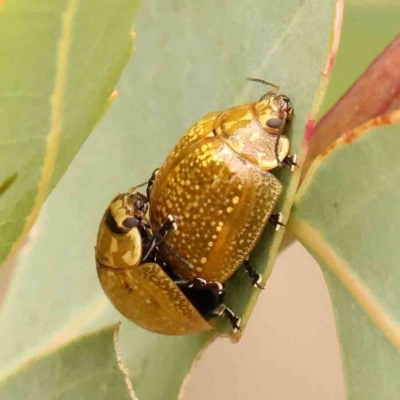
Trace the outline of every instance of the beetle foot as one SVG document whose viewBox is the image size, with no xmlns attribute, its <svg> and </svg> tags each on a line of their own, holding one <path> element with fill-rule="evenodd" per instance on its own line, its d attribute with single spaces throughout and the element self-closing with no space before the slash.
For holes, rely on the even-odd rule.
<svg viewBox="0 0 400 400">
<path fill-rule="evenodd" d="M 148 203 L 150 200 L 152 188 L 154 184 L 156 178 L 159 171 L 159 168 L 156 168 L 153 172 L 148 182 L 147 183 L 146 196 L 147 194 Z"/>
<path fill-rule="evenodd" d="M 155 235 L 156 237 L 157 235 L 163 238 L 169 231 L 178 229 L 177 219 L 178 218 L 174 216 L 170 214 L 169 214 L 166 220 Z"/>
<path fill-rule="evenodd" d="M 219 282 L 208 282 L 208 286 L 212 287 L 215 292 L 219 295 L 221 295 L 225 293 L 225 290 L 223 284 Z"/>
<path fill-rule="evenodd" d="M 189 281 L 188 286 L 190 288 L 203 288 L 207 286 L 207 282 L 204 279 L 200 278 L 195 278 L 191 281 Z"/>
<path fill-rule="evenodd" d="M 297 154 L 293 154 L 295 155 L 290 155 L 286 156 L 286 157 L 283 161 L 283 163 L 289 166 L 291 171 L 293 172 L 296 166 L 298 167 L 297 160 Z"/>
<path fill-rule="evenodd" d="M 231 324 L 233 329 L 233 333 L 238 333 L 236 332 L 241 331 L 241 318 L 235 315 L 232 310 L 230 310 L 227 306 L 224 311 L 224 313 L 228 318 Z"/>
<path fill-rule="evenodd" d="M 261 290 L 265 290 L 265 287 L 261 285 L 262 279 L 262 275 L 257 272 L 256 271 L 252 279 L 253 287 L 256 287 L 260 289 Z"/>
<path fill-rule="evenodd" d="M 167 218 L 166 225 L 168 230 L 177 230 L 178 228 L 177 222 L 177 217 L 173 216 L 174 215 L 169 214 Z"/>
<path fill-rule="evenodd" d="M 248 260 L 243 261 L 243 265 L 245 269 L 252 281 L 253 286 L 263 290 L 265 289 L 265 287 L 261 285 L 262 279 L 262 275 L 258 272 L 256 271 Z"/>
<path fill-rule="evenodd" d="M 205 280 L 201 278 L 193 278 L 193 279 L 186 281 L 179 281 L 179 285 L 185 286 L 189 288 L 200 289 L 204 289 L 208 288 L 212 290 L 217 296 L 224 294 L 225 289 L 224 288 L 223 283 L 211 281 L 213 282 L 208 282 Z"/>
<path fill-rule="evenodd" d="M 229 320 L 231 324 L 233 329 L 233 333 L 236 333 L 241 330 L 240 325 L 241 327 L 241 318 L 235 315 L 233 311 L 230 309 L 224 304 L 221 304 L 213 311 L 212 316 L 215 317 L 219 317 L 226 316 Z"/>
<path fill-rule="evenodd" d="M 225 290 L 223 284 L 219 282 L 214 281 L 210 282 L 208 282 L 200 278 L 194 278 L 194 280 L 200 280 L 204 282 L 203 286 L 201 287 L 210 289 L 218 296 L 219 296 L 225 293 Z"/>
<path fill-rule="evenodd" d="M 283 214 L 281 213 L 277 213 L 275 214 L 271 214 L 270 219 L 269 217 L 269 222 L 274 226 L 276 231 L 278 231 L 281 227 L 285 227 L 285 224 L 282 223 L 283 219 Z"/>
</svg>

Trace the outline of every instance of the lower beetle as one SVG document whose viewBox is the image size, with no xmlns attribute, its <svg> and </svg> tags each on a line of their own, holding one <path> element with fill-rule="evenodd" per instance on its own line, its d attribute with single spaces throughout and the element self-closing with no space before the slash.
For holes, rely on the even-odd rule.
<svg viewBox="0 0 400 400">
<path fill-rule="evenodd" d="M 254 284 L 260 287 L 261 275 L 252 269 L 248 258 L 269 220 L 278 228 L 282 223 L 282 214 L 272 214 L 283 187 L 278 179 L 269 171 L 285 163 L 293 170 L 296 165 L 296 156 L 289 156 L 290 141 L 283 134 L 287 119 L 291 118 L 293 111 L 290 100 L 287 96 L 277 94 L 280 87 L 258 79 L 251 79 L 273 86 L 274 90 L 268 92 L 256 102 L 234 107 L 222 112 L 210 113 L 192 126 L 181 139 L 158 171 L 151 189 L 150 206 L 150 221 L 153 229 L 158 230 L 168 215 L 177 216 L 179 223 L 179 228 L 169 233 L 160 249 L 162 255 L 173 267 L 175 273 L 184 278 L 199 277 L 208 281 L 225 282 L 243 263 Z M 169 248 L 185 259 L 195 268 L 188 268 L 186 264 L 170 255 Z"/>
<path fill-rule="evenodd" d="M 95 250 L 98 277 L 104 291 L 112 303 L 124 316 L 146 329 L 159 333 L 174 335 L 194 333 L 213 329 L 207 320 L 224 315 L 228 317 L 235 331 L 240 327 L 240 318 L 236 317 L 232 311 L 223 304 L 224 290 L 220 282 L 207 282 L 200 278 L 183 279 L 175 275 L 167 264 L 158 259 L 157 245 L 168 232 L 176 229 L 175 221 L 170 215 L 156 234 L 152 232 L 146 216 L 148 205 L 147 196 L 136 191 L 136 186 L 127 192 L 116 196 L 109 205 L 100 223 Z M 144 253 L 147 261 L 142 263 Z"/>
</svg>

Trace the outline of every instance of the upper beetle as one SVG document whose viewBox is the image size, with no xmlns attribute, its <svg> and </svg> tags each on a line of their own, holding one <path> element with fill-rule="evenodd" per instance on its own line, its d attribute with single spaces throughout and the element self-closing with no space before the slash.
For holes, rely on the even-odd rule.
<svg viewBox="0 0 400 400">
<path fill-rule="evenodd" d="M 260 287 L 261 275 L 251 268 L 248 258 L 269 219 L 278 227 L 283 224 L 281 214 L 272 214 L 283 186 L 269 171 L 285 163 L 293 169 L 296 164 L 296 156 L 289 156 L 290 141 L 283 133 L 286 123 L 292 116 L 293 112 L 290 100 L 287 96 L 278 93 L 279 87 L 258 79 L 251 79 L 273 86 L 274 90 L 267 92 L 259 101 L 233 107 L 225 111 L 210 113 L 192 126 L 181 139 L 158 171 L 150 191 L 150 221 L 153 229 L 158 230 L 168 215 L 176 216 L 179 228 L 167 234 L 165 241 L 168 247 L 191 263 L 192 268 L 170 255 L 166 246 L 161 246 L 161 254 L 173 267 L 175 272 L 183 277 L 199 277 L 209 281 L 225 282 L 243 263 L 254 284 Z"/>
</svg>

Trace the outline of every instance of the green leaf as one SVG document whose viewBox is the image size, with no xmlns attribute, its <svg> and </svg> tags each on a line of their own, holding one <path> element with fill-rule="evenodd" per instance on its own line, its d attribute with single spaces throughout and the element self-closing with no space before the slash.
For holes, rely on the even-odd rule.
<svg viewBox="0 0 400 400">
<path fill-rule="evenodd" d="M 0 349 L 3 370 L 9 370 L 52 343 L 60 343 L 81 332 L 122 318 L 111 307 L 102 292 L 96 276 L 93 247 L 100 218 L 113 195 L 147 179 L 155 168 L 161 164 L 180 136 L 197 120 L 210 111 L 257 99 L 265 92 L 265 87 L 246 81 L 250 75 L 280 83 L 283 91 L 292 97 L 296 114 L 290 135 L 295 153 L 301 150 L 306 122 L 315 117 L 316 107 L 312 108 L 317 91 L 320 101 L 332 66 L 326 63 L 328 55 L 332 56 L 329 43 L 336 4 L 322 0 L 270 2 L 258 0 L 250 5 L 233 1 L 225 6 L 209 1 L 200 5 L 149 1 L 144 4 L 137 21 L 137 54 L 130 62 L 119 83 L 120 97 L 110 112 L 86 142 L 60 183 L 47 200 L 27 248 L 20 256 L 17 270 L 0 319 L 0 343 L 8 343 Z M 121 335 L 123 354 L 130 371 L 134 389 L 140 400 L 177 399 L 181 384 L 199 353 L 214 338 L 214 333 L 173 338 L 146 332 L 131 323 L 124 323 Z M 239 273 L 236 281 L 243 286 L 228 298 L 229 306 L 248 315 L 258 293 Z M 277 251 L 280 236 L 275 237 L 272 251 L 268 250 L 273 232 L 269 227 L 256 255 L 256 265 L 262 271 L 269 262 L 268 275 Z M 281 176 L 282 182 L 292 181 L 280 204 L 288 214 L 300 171 L 293 175 L 286 169 Z M 325 76 L 320 84 L 321 70 Z"/>
<path fill-rule="evenodd" d="M 32 400 L 51 399 L 89 399 L 104 400 L 108 399 L 129 400 L 136 400 L 135 395 L 118 351 L 118 326 L 111 326 L 88 335 L 82 336 L 64 346 L 44 354 L 40 357 L 29 361 L 11 375 L 0 380 L 0 399 L 28 399 Z"/>
<path fill-rule="evenodd" d="M 346 93 L 318 123 L 312 138 L 304 167 L 301 176 L 305 176 L 310 165 L 315 158 L 325 150 L 328 146 L 343 134 L 352 130 L 373 118 L 390 113 L 395 110 L 400 109 L 400 70 L 393 67 L 400 58 L 400 34 L 393 41 L 366 70 L 349 89 Z"/>
<path fill-rule="evenodd" d="M 59 0 L 51 1 L 8 0 L 0 4 L 0 90 L 1 96 L 0 119 L 0 144 L 2 156 L 0 160 L 0 265 L 11 251 L 15 250 L 26 236 L 35 220 L 46 197 L 59 180 L 95 125 L 115 98 L 112 92 L 121 72 L 131 53 L 133 37 L 129 30 L 138 4 L 137 0 L 112 0 L 100 1 Z"/>
<path fill-rule="evenodd" d="M 398 156 L 400 141 L 400 113 L 396 112 L 371 121 L 334 142 L 326 152 L 315 160 L 297 196 L 288 228 L 318 261 L 323 271 L 331 295 L 341 346 L 347 386 L 348 398 L 354 400 L 383 399 L 396 400 L 400 391 L 400 315 L 398 306 L 400 302 L 400 282 L 399 278 L 400 248 L 398 244 L 398 229 L 400 222 L 400 213 L 398 205 L 400 201 L 399 176 L 400 160 Z"/>
</svg>

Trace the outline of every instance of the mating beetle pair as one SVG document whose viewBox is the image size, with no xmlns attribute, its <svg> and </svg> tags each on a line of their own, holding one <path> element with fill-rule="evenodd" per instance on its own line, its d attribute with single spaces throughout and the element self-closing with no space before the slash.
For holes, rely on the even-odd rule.
<svg viewBox="0 0 400 400">
<path fill-rule="evenodd" d="M 186 334 L 212 329 L 207 319 L 221 315 L 228 316 L 235 330 L 239 328 L 240 320 L 223 303 L 223 285 L 241 265 L 245 267 L 254 285 L 261 287 L 261 275 L 252 269 L 247 260 L 269 219 L 278 228 L 282 223 L 282 215 L 272 213 L 282 189 L 281 183 L 269 171 L 285 163 L 293 169 L 297 160 L 289 154 L 290 142 L 283 134 L 286 122 L 293 113 L 289 97 L 277 94 L 279 87 L 272 85 L 275 89 L 267 93 L 257 102 L 231 108 L 226 111 L 210 113 L 198 122 L 184 135 L 156 174 L 150 179 L 146 196 L 141 194 L 135 188 L 114 198 L 104 215 L 99 230 L 96 251 L 97 272 L 104 290 L 115 307 L 129 319 L 149 330 L 166 334 Z"/>
</svg>

